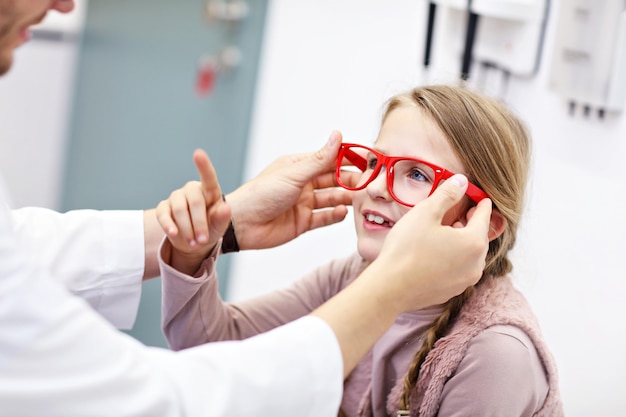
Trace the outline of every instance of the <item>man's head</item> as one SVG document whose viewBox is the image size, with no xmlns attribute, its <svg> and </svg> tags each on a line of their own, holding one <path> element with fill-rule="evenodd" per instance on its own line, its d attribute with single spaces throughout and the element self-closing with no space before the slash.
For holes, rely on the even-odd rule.
<svg viewBox="0 0 626 417">
<path fill-rule="evenodd" d="M 4 75 L 11 67 L 13 60 L 13 51 L 29 39 L 29 27 L 40 22 L 41 22 L 49 10 L 56 10 L 62 13 L 70 12 L 74 7 L 74 0 L 0 0 L 0 75 Z"/>
</svg>

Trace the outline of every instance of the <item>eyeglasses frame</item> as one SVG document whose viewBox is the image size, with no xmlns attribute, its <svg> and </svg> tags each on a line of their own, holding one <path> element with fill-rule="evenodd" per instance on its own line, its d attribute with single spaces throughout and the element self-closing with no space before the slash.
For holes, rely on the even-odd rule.
<svg viewBox="0 0 626 417">
<path fill-rule="evenodd" d="M 374 180 L 378 177 L 383 166 L 388 167 L 392 167 L 386 170 L 387 189 L 394 200 L 399 203 L 408 207 L 414 206 L 403 202 L 396 196 L 393 190 L 393 167 L 398 160 L 411 160 L 429 166 L 435 173 L 433 184 L 439 184 L 443 181 L 452 177 L 455 173 L 426 161 L 415 158 L 400 156 L 388 156 L 376 150 L 363 145 L 351 143 L 342 143 L 338 155 L 335 175 L 337 183 L 343 188 L 352 191 L 362 190 Z M 352 147 L 357 147 L 368 151 L 374 154 L 377 158 L 377 164 L 369 180 L 363 184 L 357 187 L 351 187 L 343 183 L 340 178 L 343 158 L 347 158 L 358 168 L 364 173 L 367 169 L 367 159 L 350 149 Z M 468 187 L 465 194 L 476 203 L 489 196 L 484 191 L 477 186 L 469 182 Z M 432 187 L 428 195 L 430 196 L 438 186 L 438 185 Z"/>
</svg>

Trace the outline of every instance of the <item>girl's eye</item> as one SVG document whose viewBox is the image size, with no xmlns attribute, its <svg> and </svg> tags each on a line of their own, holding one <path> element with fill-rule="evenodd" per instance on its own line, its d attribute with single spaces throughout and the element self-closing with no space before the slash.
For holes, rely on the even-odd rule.
<svg viewBox="0 0 626 417">
<path fill-rule="evenodd" d="M 378 162 L 377 158 L 375 157 L 368 157 L 367 162 L 367 169 L 374 170 Z"/>
<path fill-rule="evenodd" d="M 405 160 L 407 161 L 403 161 L 397 165 L 397 172 L 399 168 L 404 175 L 405 179 L 406 178 L 412 182 L 418 182 L 428 184 L 432 184 L 435 178 L 435 174 L 432 168 L 425 164 L 419 163 L 415 161 Z"/>
<path fill-rule="evenodd" d="M 415 168 L 410 171 L 408 175 L 411 180 L 423 182 L 429 182 L 430 180 L 422 171 L 416 168 Z"/>
</svg>

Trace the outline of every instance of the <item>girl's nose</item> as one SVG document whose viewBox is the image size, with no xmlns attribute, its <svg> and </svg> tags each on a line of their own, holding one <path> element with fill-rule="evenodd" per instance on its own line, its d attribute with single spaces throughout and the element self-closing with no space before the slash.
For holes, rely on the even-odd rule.
<svg viewBox="0 0 626 417">
<path fill-rule="evenodd" d="M 391 200 L 391 196 L 388 189 L 387 184 L 387 169 L 384 165 L 379 172 L 376 178 L 369 183 L 366 188 L 368 194 L 372 199 L 381 198 L 385 200 Z"/>
</svg>

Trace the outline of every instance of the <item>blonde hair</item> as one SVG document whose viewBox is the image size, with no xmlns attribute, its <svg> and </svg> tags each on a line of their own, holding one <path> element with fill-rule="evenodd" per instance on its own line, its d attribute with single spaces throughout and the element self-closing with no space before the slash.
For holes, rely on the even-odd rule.
<svg viewBox="0 0 626 417">
<path fill-rule="evenodd" d="M 501 276 L 511 271 L 513 267 L 507 255 L 514 245 L 525 201 L 525 189 L 529 170 L 531 149 L 530 136 L 523 122 L 498 101 L 460 87 L 440 85 L 416 88 L 391 98 L 387 103 L 383 117 L 383 123 L 393 110 L 402 107 L 414 107 L 419 109 L 435 123 L 447 138 L 454 152 L 464 166 L 469 180 L 486 192 L 506 221 L 505 230 L 500 236 L 490 242 L 483 276 Z M 420 367 L 438 339 L 444 335 L 460 311 L 474 288 L 470 287 L 465 292 L 447 302 L 443 311 L 426 332 L 424 341 L 414 358 L 404 382 L 404 392 L 399 408 L 409 410 L 409 394 L 416 386 Z"/>
</svg>

